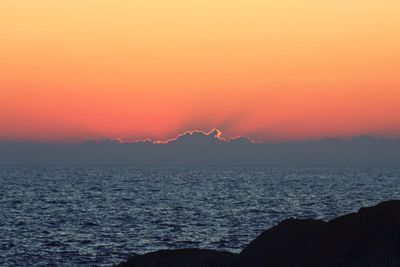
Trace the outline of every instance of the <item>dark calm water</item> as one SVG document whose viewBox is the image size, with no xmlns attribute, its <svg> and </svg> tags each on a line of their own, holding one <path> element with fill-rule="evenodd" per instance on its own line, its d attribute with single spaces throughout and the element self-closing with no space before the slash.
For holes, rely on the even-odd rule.
<svg viewBox="0 0 400 267">
<path fill-rule="evenodd" d="M 0 266 L 111 266 L 136 253 L 142 253 L 154 250 L 193 247 L 211 248 L 232 251 L 238 251 L 261 232 L 287 217 L 300 217 L 328 219 L 384 200 L 400 198 L 400 169 L 392 168 L 275 168 L 253 167 L 139 167 L 116 166 L 112 167 L 76 166 L 35 166 L 0 166 Z"/>
</svg>

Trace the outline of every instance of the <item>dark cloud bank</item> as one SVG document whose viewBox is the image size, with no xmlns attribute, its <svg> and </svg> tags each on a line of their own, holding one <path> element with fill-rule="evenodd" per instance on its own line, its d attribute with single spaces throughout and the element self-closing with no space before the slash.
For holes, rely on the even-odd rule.
<svg viewBox="0 0 400 267">
<path fill-rule="evenodd" d="M 45 144 L 14 142 L 0 142 L 0 164 L 123 164 L 146 165 L 150 164 L 171 165 L 201 165 L 205 164 L 220 165 L 319 165 L 368 165 L 372 166 L 391 165 L 400 166 L 400 139 L 387 139 L 368 136 L 361 136 L 350 139 L 328 138 L 318 140 L 275 143 L 258 143 L 242 137 L 226 140 L 222 138 L 218 130 L 214 130 L 209 133 L 196 131 L 186 133 L 166 142 L 143 141 L 128 143 L 110 140 L 99 142 L 90 141 L 79 144 Z"/>
</svg>

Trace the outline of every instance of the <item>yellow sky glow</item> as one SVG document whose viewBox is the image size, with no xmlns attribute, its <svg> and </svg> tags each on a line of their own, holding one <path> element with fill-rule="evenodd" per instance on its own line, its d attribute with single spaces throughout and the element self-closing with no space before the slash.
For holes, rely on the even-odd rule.
<svg viewBox="0 0 400 267">
<path fill-rule="evenodd" d="M 137 1 L 119 0 L 1 0 L 0 6 L 0 139 L 33 140 L 81 140 L 91 138 L 121 138 L 129 140 L 140 138 L 166 139 L 186 130 L 220 128 L 226 136 L 247 135 L 258 140 L 274 140 L 316 138 L 324 136 L 346 136 L 365 134 L 400 136 L 400 4 L 399 0 L 355 0 L 351 1 L 295 0 L 266 1 L 262 0 L 218 1 L 204 0 L 200 1 L 156 0 Z"/>
</svg>

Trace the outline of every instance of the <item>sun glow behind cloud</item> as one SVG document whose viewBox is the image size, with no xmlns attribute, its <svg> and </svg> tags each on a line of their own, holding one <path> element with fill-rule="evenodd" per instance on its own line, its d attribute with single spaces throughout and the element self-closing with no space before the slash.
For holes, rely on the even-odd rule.
<svg viewBox="0 0 400 267">
<path fill-rule="evenodd" d="M 0 139 L 33 140 L 74 140 L 108 138 L 165 140 L 188 130 L 197 129 L 206 131 L 212 128 L 220 128 L 226 137 L 245 135 L 258 140 L 300 139 L 327 136 L 350 136 L 364 133 L 400 137 L 400 2 L 396 0 L 375 1 L 371 0 L 340 1 L 304 0 L 260 1 L 256 0 L 238 1 L 172 1 L 50 0 L 1 0 L 0 5 Z"/>
</svg>

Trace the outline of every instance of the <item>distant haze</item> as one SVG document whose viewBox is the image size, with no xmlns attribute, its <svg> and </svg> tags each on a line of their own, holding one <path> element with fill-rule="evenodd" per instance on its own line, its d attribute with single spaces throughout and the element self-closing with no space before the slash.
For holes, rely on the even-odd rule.
<svg viewBox="0 0 400 267">
<path fill-rule="evenodd" d="M 45 143 L 13 142 L 0 142 L 0 164 L 96 164 L 169 165 L 201 165 L 205 164 L 218 165 L 336 165 L 344 166 L 355 165 L 377 166 L 388 165 L 400 165 L 400 139 L 377 138 L 369 136 L 359 136 L 351 139 L 329 138 L 305 141 L 272 143 L 256 142 L 245 137 L 240 137 L 229 139 L 223 139 L 221 131 L 214 129 L 209 132 L 195 131 L 183 133 L 176 138 L 162 142 L 146 140 L 127 143 L 120 140 L 90 141 L 77 144 Z"/>
</svg>

